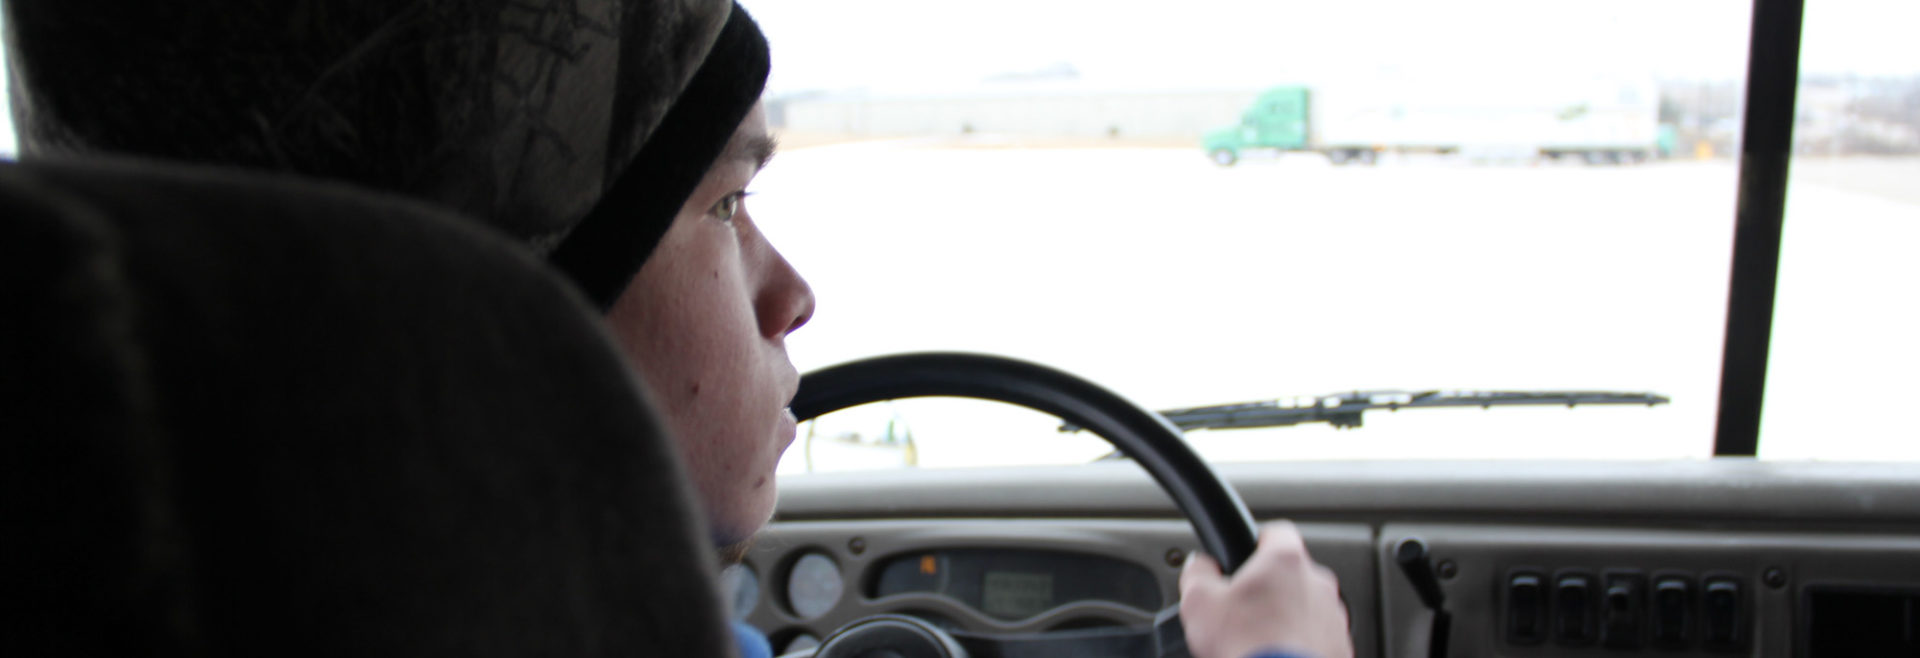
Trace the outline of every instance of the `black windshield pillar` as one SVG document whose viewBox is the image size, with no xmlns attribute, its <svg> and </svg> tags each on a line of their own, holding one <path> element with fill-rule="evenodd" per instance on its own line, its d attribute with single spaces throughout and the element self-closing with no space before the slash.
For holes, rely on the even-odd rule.
<svg viewBox="0 0 1920 658">
<path fill-rule="evenodd" d="M 1750 42 L 1731 275 L 1715 445 L 1715 456 L 1751 456 L 1757 453 L 1775 297 L 1796 96 L 1803 0 L 1755 0 Z"/>
</svg>

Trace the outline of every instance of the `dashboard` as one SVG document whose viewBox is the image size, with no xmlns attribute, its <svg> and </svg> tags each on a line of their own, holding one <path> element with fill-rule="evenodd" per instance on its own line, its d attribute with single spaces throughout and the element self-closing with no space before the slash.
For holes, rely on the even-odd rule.
<svg viewBox="0 0 1920 658">
<path fill-rule="evenodd" d="M 739 600 L 742 575 L 753 574 L 758 594 L 745 609 L 745 620 L 768 632 L 777 652 L 805 649 L 843 624 L 878 613 L 905 613 L 952 630 L 1027 633 L 1152 624 L 1155 614 L 1178 600 L 1177 578 L 1186 554 L 1199 546 L 1184 520 L 994 519 L 952 519 L 917 521 L 837 521 L 777 523 L 762 535 L 748 560 L 726 579 Z M 1302 527 L 1312 552 L 1339 573 L 1348 605 L 1371 607 L 1370 534 L 1363 525 L 1309 524 Z M 833 565 L 820 570 L 802 565 L 807 562 Z"/>
<path fill-rule="evenodd" d="M 1426 656 L 1435 616 L 1394 556 L 1403 542 L 1415 538 L 1427 547 L 1450 620 L 1447 647 L 1451 656 L 1920 656 L 1920 469 L 1901 466 L 1700 462 L 1655 464 L 1477 463 L 1316 463 L 1222 467 L 1258 518 L 1297 519 L 1313 555 L 1338 575 L 1358 656 Z M 1015 634 L 1151 624 L 1157 610 L 1177 604 L 1178 567 L 1198 542 L 1150 480 L 1125 464 L 1056 469 L 896 472 L 801 478 L 785 483 L 780 514 L 740 565 L 728 571 L 736 616 L 768 632 L 777 653 L 804 650 L 849 622 L 882 612 L 909 614 L 953 630 Z"/>
<path fill-rule="evenodd" d="M 1160 585 L 1147 568 L 1123 560 L 1097 555 L 1054 550 L 932 548 L 892 557 L 876 565 L 877 574 L 864 594 L 876 600 L 907 594 L 934 595 L 954 600 L 969 610 L 1003 621 L 1021 621 L 1071 603 L 1088 602 L 1126 606 L 1138 611 L 1154 611 L 1163 605 L 1164 599 Z M 788 590 L 790 598 L 796 594 L 791 584 Z"/>
</svg>

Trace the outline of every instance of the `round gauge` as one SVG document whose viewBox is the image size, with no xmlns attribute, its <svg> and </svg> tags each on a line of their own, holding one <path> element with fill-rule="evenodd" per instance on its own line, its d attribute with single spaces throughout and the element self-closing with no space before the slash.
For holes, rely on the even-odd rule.
<svg viewBox="0 0 1920 658">
<path fill-rule="evenodd" d="M 803 619 L 816 617 L 830 610 L 842 595 L 843 583 L 840 570 L 834 562 L 825 554 L 814 552 L 805 555 L 795 562 L 789 574 L 786 591 L 789 604 L 794 613 Z"/>
<path fill-rule="evenodd" d="M 760 588 L 756 574 L 752 568 L 744 564 L 737 564 L 728 567 L 722 571 L 721 576 L 723 589 L 730 595 L 732 617 L 737 620 L 744 620 L 754 610 L 759 598 Z"/>
<path fill-rule="evenodd" d="M 814 649 L 820 646 L 820 639 L 808 633 L 800 633 L 792 638 L 780 652 L 784 654 L 794 653 L 806 650 Z"/>
</svg>

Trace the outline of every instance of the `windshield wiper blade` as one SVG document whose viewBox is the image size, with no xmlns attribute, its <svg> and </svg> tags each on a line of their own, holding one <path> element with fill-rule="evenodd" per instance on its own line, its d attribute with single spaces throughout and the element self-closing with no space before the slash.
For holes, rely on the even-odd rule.
<svg viewBox="0 0 1920 658">
<path fill-rule="evenodd" d="M 1291 426 L 1323 421 L 1341 429 L 1360 428 L 1364 411 L 1451 407 L 1471 407 L 1565 405 L 1570 408 L 1582 405 L 1645 405 L 1649 407 L 1669 403 L 1671 398 L 1659 394 L 1604 391 L 1552 390 L 1532 391 L 1483 391 L 1437 390 L 1421 391 L 1376 390 L 1346 392 L 1322 396 L 1300 397 L 1165 410 L 1158 412 L 1181 430 L 1210 429 L 1236 429 Z M 1083 428 L 1066 423 L 1059 428 L 1063 432 L 1075 432 Z"/>
</svg>

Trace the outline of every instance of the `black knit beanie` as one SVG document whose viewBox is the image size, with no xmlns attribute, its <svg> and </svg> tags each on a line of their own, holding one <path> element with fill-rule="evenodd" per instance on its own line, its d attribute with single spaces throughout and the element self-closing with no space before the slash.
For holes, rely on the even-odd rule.
<svg viewBox="0 0 1920 658">
<path fill-rule="evenodd" d="M 568 274 L 603 311 L 609 309 L 664 235 L 677 214 L 762 93 L 769 69 L 769 51 L 763 36 L 746 12 L 736 4 L 721 34 L 689 84 L 624 173 L 551 255 L 552 263 Z"/>
<path fill-rule="evenodd" d="M 113 0 L 5 0 L 12 103 L 23 159 L 62 154 L 109 153 L 288 173 L 352 183 L 435 202 L 486 223 L 546 254 L 604 308 L 618 296 L 759 95 L 767 74 L 766 43 L 748 15 L 729 0 L 184 0 L 158 4 Z"/>
</svg>

